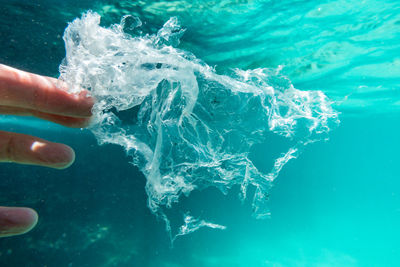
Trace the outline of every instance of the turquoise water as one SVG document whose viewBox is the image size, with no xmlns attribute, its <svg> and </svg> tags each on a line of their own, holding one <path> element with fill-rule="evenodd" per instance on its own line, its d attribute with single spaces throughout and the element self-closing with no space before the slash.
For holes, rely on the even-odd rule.
<svg viewBox="0 0 400 267">
<path fill-rule="evenodd" d="M 144 21 L 143 31 L 154 33 L 172 16 L 177 16 L 185 30 L 179 48 L 192 53 L 222 74 L 233 68 L 250 69 L 283 67 L 282 74 L 288 77 L 296 89 L 320 90 L 337 103 L 333 106 L 340 114 L 341 125 L 329 133 L 329 140 L 308 145 L 297 158 L 287 163 L 273 183 L 268 202 L 271 217 L 261 221 L 252 217 L 251 198 L 241 204 L 238 196 L 239 188 L 235 187 L 226 195 L 212 187 L 201 191 L 194 191 L 168 211 L 169 218 L 182 218 L 182 212 L 188 209 L 196 216 L 226 226 L 225 230 L 203 228 L 191 234 L 177 238 L 172 249 L 163 220 L 157 218 L 147 207 L 146 180 L 142 173 L 132 164 L 122 148 L 114 145 L 99 146 L 91 131 L 73 130 L 35 120 L 4 117 L 1 124 L 5 130 L 28 133 L 71 145 L 77 152 L 76 163 L 67 170 L 59 171 L 2 163 L 1 203 L 5 205 L 20 205 L 34 207 L 41 214 L 37 228 L 27 235 L 0 240 L 0 263 L 5 266 L 287 266 L 395 266 L 399 264 L 398 227 L 400 218 L 398 140 L 398 97 L 400 5 L 394 1 L 230 1 L 121 2 L 67 1 L 61 4 L 50 1 L 28 4 L 18 1 L 7 1 L 0 5 L 0 62 L 33 72 L 58 77 L 58 67 L 66 54 L 62 37 L 66 25 L 89 8 L 101 14 L 103 27 L 118 22 L 123 15 L 132 14 Z M 265 143 L 253 147 L 249 157 L 260 171 L 268 172 L 274 159 L 288 147 L 284 139 L 270 138 Z"/>
</svg>

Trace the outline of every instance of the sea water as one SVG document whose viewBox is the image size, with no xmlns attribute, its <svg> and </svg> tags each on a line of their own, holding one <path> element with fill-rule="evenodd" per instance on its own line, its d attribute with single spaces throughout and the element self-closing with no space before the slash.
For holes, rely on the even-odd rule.
<svg viewBox="0 0 400 267">
<path fill-rule="evenodd" d="M 306 1 L 244 1 L 104 2 L 66 1 L 59 5 L 47 0 L 36 4 L 8 1 L 1 4 L 1 63 L 45 75 L 58 77 L 60 62 L 62 79 L 90 90 L 104 101 L 96 106 L 97 123 L 89 131 L 73 130 L 36 120 L 7 117 L 2 118 L 3 129 L 33 134 L 73 146 L 77 153 L 77 160 L 72 167 L 61 172 L 34 167 L 2 164 L 2 204 L 31 206 L 39 212 L 41 218 L 36 229 L 24 236 L 2 240 L 0 261 L 6 266 L 250 266 L 342 266 L 397 265 L 399 212 L 397 113 L 398 99 L 399 5 L 394 1 Z M 184 146 L 168 148 L 179 164 L 168 163 L 165 149 L 160 152 L 166 159 L 157 174 L 146 172 L 146 166 L 160 166 L 146 159 L 137 144 L 146 145 L 153 156 L 159 135 L 147 126 L 139 128 L 137 118 L 147 123 L 153 118 L 157 130 L 157 114 L 163 114 L 174 124 L 158 127 L 171 138 L 191 136 L 190 142 L 176 141 L 181 144 L 194 144 L 195 153 Z M 96 50 L 98 61 L 72 52 L 85 40 L 68 37 L 67 23 L 81 18 L 81 27 L 76 21 L 69 25 L 70 33 L 80 33 L 88 21 L 81 14 L 89 9 L 100 14 L 87 30 Z M 274 172 L 274 164 L 291 149 L 313 141 L 303 148 L 265 185 L 262 200 L 269 198 L 260 214 L 251 196 L 257 196 L 257 182 Z M 187 113 L 196 114 L 205 126 L 184 132 L 173 127 Z M 243 194 L 243 179 L 237 167 L 249 162 L 258 173 Z M 208 141 L 205 128 L 218 133 L 224 130 L 240 129 L 225 143 Z M 206 111 L 218 111 L 214 121 L 193 107 L 193 80 L 197 81 L 196 103 L 210 103 Z M 195 168 L 217 157 L 229 162 L 219 166 L 209 164 L 206 171 L 179 169 L 182 163 Z M 171 238 L 165 230 L 165 218 L 175 233 L 192 233 L 177 238 L 171 248 Z M 159 43 L 165 29 L 172 29 L 176 37 L 172 43 Z M 295 116 L 303 128 L 290 128 L 290 116 Z M 315 137 L 310 129 L 313 121 L 322 126 Z M 133 26 L 122 30 L 120 20 L 124 17 Z M 114 34 L 106 47 L 98 47 L 109 34 Z M 130 63 L 129 71 L 122 72 L 116 65 Z M 263 221 L 253 217 L 266 212 L 271 215 Z M 202 224 L 216 229 L 202 228 L 195 232 L 190 231 Z M 82 65 L 88 66 L 80 75 L 68 69 L 83 70 Z M 274 129 L 274 121 L 287 122 Z M 174 112 L 161 111 L 168 105 Z M 107 66 L 115 66 L 101 76 Z M 119 83 L 114 87 L 106 83 L 112 81 Z M 139 58 L 134 56 L 138 51 L 144 54 Z M 99 146 L 97 142 L 114 144 Z M 232 88 L 237 91 L 232 99 Z M 108 57 L 110 49 L 116 50 Z"/>
</svg>

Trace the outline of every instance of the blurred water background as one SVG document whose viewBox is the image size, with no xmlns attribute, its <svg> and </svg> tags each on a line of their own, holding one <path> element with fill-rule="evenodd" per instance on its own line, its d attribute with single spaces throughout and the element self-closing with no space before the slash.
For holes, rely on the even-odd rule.
<svg viewBox="0 0 400 267">
<path fill-rule="evenodd" d="M 341 126 L 330 134 L 330 141 L 309 145 L 299 158 L 288 163 L 276 181 L 270 197 L 271 219 L 257 220 L 252 217 L 250 203 L 241 204 L 235 190 L 226 196 L 213 189 L 193 193 L 178 204 L 189 207 L 200 215 L 207 211 L 207 216 L 228 227 L 224 231 L 204 229 L 176 240 L 172 249 L 164 225 L 146 208 L 145 177 L 129 162 L 121 148 L 111 145 L 99 146 L 91 133 L 85 130 L 71 129 L 28 118 L 1 117 L 1 129 L 35 135 L 72 146 L 77 154 L 75 165 L 63 171 L 11 164 L 0 164 L 0 204 L 5 205 L 31 206 L 38 211 L 41 220 L 30 234 L 0 240 L 0 266 L 264 266 L 395 266 L 399 264 L 400 182 L 399 138 L 400 64 L 400 3 L 396 1 L 346 1 L 288 1 L 103 1 L 72 0 L 62 1 L 45 0 L 31 1 L 0 0 L 0 63 L 44 75 L 58 77 L 58 67 L 65 54 L 62 37 L 66 24 L 90 8 L 102 15 L 102 25 L 117 23 L 123 15 L 130 14 L 140 17 L 147 32 L 154 32 L 172 16 L 177 16 L 186 30 L 179 48 L 190 51 L 221 73 L 231 68 L 249 69 L 263 67 L 276 68 L 283 65 L 282 72 L 291 80 L 296 88 L 304 90 L 321 90 L 336 102 L 335 107 L 340 112 Z M 261 170 L 269 170 L 271 156 L 283 145 L 273 141 L 254 148 L 252 159 Z"/>
</svg>

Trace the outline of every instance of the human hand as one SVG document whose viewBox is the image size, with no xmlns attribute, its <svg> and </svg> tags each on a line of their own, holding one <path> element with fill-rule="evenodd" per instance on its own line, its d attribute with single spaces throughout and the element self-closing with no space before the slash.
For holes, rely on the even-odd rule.
<svg viewBox="0 0 400 267">
<path fill-rule="evenodd" d="M 84 127 L 88 125 L 94 100 L 84 92 L 77 95 L 68 93 L 65 85 L 61 84 L 57 79 L 42 76 L 22 71 L 0 64 L 0 114 L 32 116 L 51 121 L 69 127 Z M 72 164 L 75 158 L 75 154 L 72 148 L 63 144 L 55 143 L 35 137 L 22 134 L 0 131 L 0 162 L 11 162 L 43 166 L 60 169 L 66 168 Z M 21 234 L 27 232 L 37 224 L 38 216 L 34 210 L 28 208 L 6 207 L 0 207 L 0 237 Z"/>
</svg>

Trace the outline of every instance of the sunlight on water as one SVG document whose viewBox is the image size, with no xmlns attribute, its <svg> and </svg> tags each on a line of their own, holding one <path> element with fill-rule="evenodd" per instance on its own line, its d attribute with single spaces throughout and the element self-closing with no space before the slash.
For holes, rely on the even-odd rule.
<svg viewBox="0 0 400 267">
<path fill-rule="evenodd" d="M 166 20 L 171 16 L 178 16 L 193 34 L 185 40 L 184 46 L 209 64 L 216 65 L 222 69 L 234 67 L 245 69 L 262 67 L 273 68 L 283 66 L 282 72 L 301 90 L 321 90 L 336 102 L 335 107 L 347 116 L 361 113 L 386 113 L 399 110 L 400 96 L 398 83 L 400 44 L 400 5 L 398 1 L 390 0 L 379 1 L 375 0 L 353 1 L 341 0 L 307 1 L 294 1 L 290 0 L 274 1 L 267 0 L 261 1 L 182 1 L 150 1 L 142 2 L 120 1 L 116 4 L 108 4 L 98 8 L 99 12 L 105 16 L 128 14 L 136 14 L 154 21 L 162 19 Z"/>
</svg>

